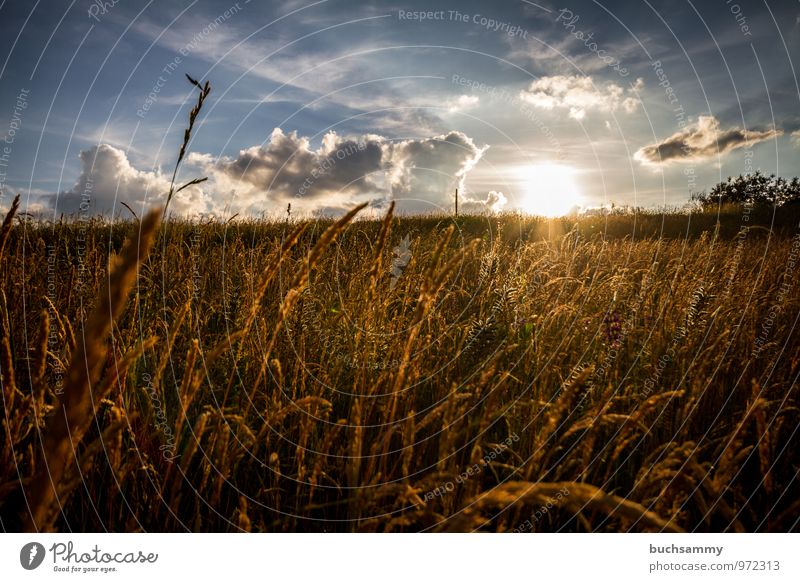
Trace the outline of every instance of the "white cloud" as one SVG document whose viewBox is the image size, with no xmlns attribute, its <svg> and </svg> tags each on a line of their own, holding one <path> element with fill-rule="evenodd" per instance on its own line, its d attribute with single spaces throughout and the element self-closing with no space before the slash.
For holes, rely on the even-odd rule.
<svg viewBox="0 0 800 582">
<path fill-rule="evenodd" d="M 236 157 L 215 158 L 209 154 L 193 153 L 187 157 L 184 177 L 207 176 L 208 182 L 183 190 L 174 197 L 170 209 L 177 214 L 238 213 L 256 215 L 265 212 L 281 212 L 289 202 L 295 212 L 331 212 L 364 201 L 376 203 L 392 199 L 399 200 L 400 211 L 425 211 L 449 207 L 453 188 L 463 188 L 464 178 L 480 159 L 486 148 L 477 146 L 466 134 L 455 131 L 433 137 L 393 141 L 381 136 L 368 134 L 355 137 L 343 137 L 333 132 L 326 133 L 319 148 L 312 149 L 309 138 L 275 128 L 266 144 L 241 150 Z M 81 153 L 82 173 L 73 188 L 50 200 L 57 212 L 73 213 L 106 214 L 121 208 L 120 200 L 135 209 L 154 204 L 163 204 L 169 188 L 169 177 L 159 171 L 141 171 L 132 166 L 124 151 L 103 143 Z M 497 200 L 488 200 L 486 204 L 497 205 Z M 85 192 L 89 203 L 83 206 Z"/>
<path fill-rule="evenodd" d="M 796 130 L 791 133 L 791 140 L 794 147 L 800 147 L 800 130 Z"/>
<path fill-rule="evenodd" d="M 460 207 L 465 213 L 476 214 L 481 214 L 498 212 L 504 209 L 508 202 L 507 198 L 502 192 L 496 191 L 489 191 L 485 199 L 476 199 L 468 198 L 462 203 L 460 203 Z"/>
<path fill-rule="evenodd" d="M 637 79 L 634 87 L 627 90 L 617 83 L 607 82 L 603 84 L 596 82 L 589 76 L 573 76 L 558 75 L 539 78 L 534 81 L 525 89 L 520 92 L 520 98 L 536 107 L 549 110 L 557 108 L 569 110 L 569 116 L 577 120 L 584 119 L 588 111 L 594 110 L 605 113 L 612 113 L 621 109 L 627 113 L 635 111 L 640 102 L 634 93 L 643 87 L 643 79 Z"/>
<path fill-rule="evenodd" d="M 462 95 L 457 98 L 450 101 L 449 110 L 452 113 L 473 108 L 478 105 L 480 100 L 478 96 L 472 95 Z"/>
<path fill-rule="evenodd" d="M 138 170 L 131 165 L 124 151 L 108 144 L 100 144 L 80 153 L 82 170 L 76 183 L 71 189 L 60 193 L 57 198 L 53 197 L 50 202 L 56 213 L 75 214 L 108 214 L 122 209 L 120 202 L 124 202 L 135 209 L 163 203 L 169 190 L 170 179 L 159 171 L 146 171 Z M 202 191 L 199 187 L 193 186 L 185 189 L 174 197 L 171 206 L 175 211 L 181 213 L 202 212 L 208 210 Z"/>
<path fill-rule="evenodd" d="M 757 130 L 748 130 L 736 128 L 720 131 L 720 122 L 714 116 L 699 116 L 697 122 L 657 143 L 640 148 L 634 155 L 634 159 L 642 163 L 654 165 L 667 164 L 674 162 L 690 163 L 715 157 L 735 149 L 752 145 L 782 135 L 782 131 L 777 129 Z"/>
<path fill-rule="evenodd" d="M 242 150 L 237 157 L 211 160 L 206 156 L 191 155 L 189 161 L 199 165 L 209 176 L 212 187 L 223 191 L 236 190 L 235 205 L 240 211 L 254 213 L 291 204 L 294 210 L 314 212 L 323 207 L 327 211 L 345 208 L 356 202 L 401 199 L 401 209 L 424 211 L 446 204 L 452 189 L 462 185 L 464 178 L 486 149 L 477 147 L 470 138 L 459 131 L 428 138 L 394 141 L 375 135 L 344 137 L 332 132 L 325 135 L 319 148 L 312 149 L 309 139 L 292 132 L 287 134 L 276 128 L 266 144 Z"/>
</svg>

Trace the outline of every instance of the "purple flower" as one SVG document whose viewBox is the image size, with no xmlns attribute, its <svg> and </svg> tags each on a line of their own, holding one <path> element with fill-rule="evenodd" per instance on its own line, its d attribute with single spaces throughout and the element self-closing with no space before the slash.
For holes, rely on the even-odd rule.
<svg viewBox="0 0 800 582">
<path fill-rule="evenodd" d="M 620 314 L 617 308 L 614 308 L 614 310 L 606 314 L 603 321 L 603 328 L 606 338 L 606 342 L 613 347 L 619 347 L 622 337 L 622 326 Z"/>
</svg>

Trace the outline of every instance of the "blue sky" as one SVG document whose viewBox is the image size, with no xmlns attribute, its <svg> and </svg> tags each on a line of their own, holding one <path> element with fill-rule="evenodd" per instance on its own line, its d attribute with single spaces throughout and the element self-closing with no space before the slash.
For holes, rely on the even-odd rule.
<svg viewBox="0 0 800 582">
<path fill-rule="evenodd" d="M 162 203 L 188 114 L 197 93 L 183 75 L 211 81 L 212 91 L 199 118 L 182 179 L 207 176 L 208 182 L 185 190 L 175 204 L 176 213 L 255 214 L 283 212 L 289 201 L 298 212 L 335 211 L 367 199 L 378 209 L 394 198 L 409 213 L 448 209 L 457 186 L 464 206 L 475 211 L 519 209 L 550 214 L 612 203 L 651 206 L 684 204 L 692 190 L 707 189 L 725 177 L 756 169 L 785 176 L 800 175 L 800 91 L 795 67 L 800 61 L 800 2 L 787 0 L 584 2 L 502 0 L 491 2 L 210 1 L 0 1 L 0 166 L 1 206 L 7 206 L 10 195 L 20 191 L 28 209 L 48 214 L 120 211 L 120 201 L 136 208 Z"/>
</svg>

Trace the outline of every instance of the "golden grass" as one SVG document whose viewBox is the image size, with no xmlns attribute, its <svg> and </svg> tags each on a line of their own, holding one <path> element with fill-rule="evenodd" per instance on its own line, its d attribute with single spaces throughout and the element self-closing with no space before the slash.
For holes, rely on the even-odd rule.
<svg viewBox="0 0 800 582">
<path fill-rule="evenodd" d="M 26 515 L 25 529 L 29 531 L 48 531 L 52 528 L 57 508 L 63 507 L 63 496 L 68 496 L 77 483 L 63 483 L 71 458 L 78 459 L 75 454 L 97 411 L 100 403 L 111 386 L 106 383 L 101 384 L 101 373 L 106 362 L 108 346 L 103 339 L 107 337 L 114 323 L 122 314 L 131 288 L 136 280 L 139 263 L 146 257 L 154 240 L 160 220 L 159 212 L 151 212 L 143 220 L 136 237 L 123 248 L 121 255 L 110 262 L 110 274 L 101 288 L 95 305 L 83 328 L 83 334 L 69 366 L 60 406 L 56 405 L 42 438 L 42 462 L 25 494 L 31 510 Z M 104 433 L 101 438 L 101 446 L 111 435 Z M 36 398 L 38 390 L 33 390 L 27 398 Z M 117 408 L 112 414 L 122 415 Z"/>
<path fill-rule="evenodd" d="M 3 429 L 0 450 L 0 516 L 4 529 L 110 531 L 510 531 L 527 522 L 530 531 L 796 531 L 799 340 L 792 324 L 800 314 L 796 277 L 788 269 L 799 248 L 795 235 L 752 231 L 742 240 L 708 232 L 684 239 L 589 235 L 600 218 L 569 225 L 510 216 L 497 219 L 395 216 L 353 222 L 359 207 L 339 221 L 203 223 L 176 220 L 160 231 L 156 213 L 134 223 L 4 223 L 0 304 Z M 407 236 L 412 255 L 397 277 L 392 254 Z M 45 248 L 56 249 L 55 293 L 42 266 Z M 79 235 L 88 245 L 82 262 L 73 251 Z M 67 369 L 62 394 L 55 391 L 57 370 Z"/>
</svg>

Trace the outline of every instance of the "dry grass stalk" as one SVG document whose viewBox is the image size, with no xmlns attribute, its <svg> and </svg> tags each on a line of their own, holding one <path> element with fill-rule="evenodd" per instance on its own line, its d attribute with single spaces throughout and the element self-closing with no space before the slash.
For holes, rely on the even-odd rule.
<svg viewBox="0 0 800 582">
<path fill-rule="evenodd" d="M 162 220 L 166 218 L 169 205 L 174 195 L 175 194 L 190 186 L 204 182 L 207 178 L 200 178 L 194 179 L 175 189 L 175 182 L 179 168 L 184 158 L 191 136 L 194 125 L 205 100 L 210 93 L 211 87 L 208 81 L 202 85 L 187 74 L 186 76 L 189 81 L 199 89 L 199 93 L 197 102 L 190 112 L 188 125 L 185 130 L 183 139 L 173 173 L 166 202 L 163 209 Z"/>
<path fill-rule="evenodd" d="M 18 193 L 14 199 L 10 208 L 6 215 L 2 225 L 0 228 L 0 262 L 3 261 L 5 247 L 13 226 L 13 219 L 19 208 L 20 200 L 20 196 Z"/>
<path fill-rule="evenodd" d="M 544 505 L 557 497 L 566 510 L 576 512 L 588 510 L 595 511 L 646 531 L 679 533 L 684 531 L 669 520 L 664 519 L 640 505 L 618 496 L 609 494 L 596 487 L 587 484 L 574 482 L 533 482 L 515 481 L 503 484 L 467 502 L 466 508 L 443 526 L 448 531 L 472 531 L 482 526 L 487 520 L 481 516 L 481 511 L 501 510 L 513 504 L 521 504 L 534 507 Z M 568 491 L 569 495 L 563 496 L 562 491 Z"/>
<path fill-rule="evenodd" d="M 75 449 L 89 427 L 98 403 L 106 395 L 95 392 L 106 356 L 107 348 L 105 343 L 114 321 L 122 315 L 131 288 L 136 279 L 139 263 L 145 259 L 153 243 L 160 221 L 159 211 L 151 211 L 142 221 L 137 238 L 129 241 L 115 265 L 107 281 L 107 285 L 84 328 L 83 340 L 72 358 L 65 383 L 62 402 L 43 436 L 42 453 L 47 468 L 46 472 L 40 472 L 27 493 L 31 513 L 23 517 L 26 531 L 51 531 L 56 517 L 56 505 L 63 490 L 62 478 Z"/>
</svg>

